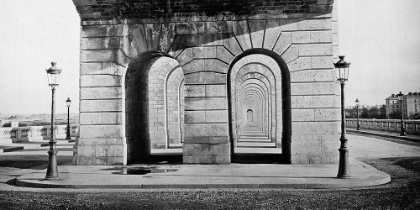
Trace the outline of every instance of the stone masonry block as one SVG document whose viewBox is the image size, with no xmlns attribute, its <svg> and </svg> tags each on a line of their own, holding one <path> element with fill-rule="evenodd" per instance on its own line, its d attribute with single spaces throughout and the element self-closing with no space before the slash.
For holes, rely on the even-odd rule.
<svg viewBox="0 0 420 210">
<path fill-rule="evenodd" d="M 339 109 L 315 109 L 315 121 L 340 121 L 341 117 L 341 114 Z"/>
<path fill-rule="evenodd" d="M 303 45 L 299 45 L 299 56 L 318 56 L 331 55 L 333 54 L 332 45 L 330 44 L 301 44 Z"/>
<path fill-rule="evenodd" d="M 250 32 L 251 37 L 252 41 L 253 48 L 262 48 L 263 46 L 263 42 L 266 24 L 266 20 L 249 20 Z"/>
<path fill-rule="evenodd" d="M 319 82 L 330 81 L 335 81 L 335 72 L 332 71 L 334 70 L 328 69 L 324 70 L 317 70 L 297 71 L 290 72 L 291 82 L 308 82 L 315 81 Z"/>
<path fill-rule="evenodd" d="M 227 130 L 227 125 L 226 123 L 222 123 L 220 124 L 186 124 L 184 125 L 185 137 L 200 137 L 219 136 L 226 136 L 228 135 Z"/>
<path fill-rule="evenodd" d="M 290 72 L 302 70 L 307 70 L 312 69 L 311 62 L 312 62 L 312 58 L 310 57 L 300 57 L 296 59 L 289 63 L 288 64 L 289 70 Z"/>
<path fill-rule="evenodd" d="M 207 97 L 220 96 L 226 96 L 226 85 L 205 85 L 205 94 Z"/>
<path fill-rule="evenodd" d="M 311 32 L 309 31 L 297 31 L 292 33 L 292 43 L 309 43 L 311 39 Z"/>
<path fill-rule="evenodd" d="M 83 62 L 111 62 L 116 61 L 117 54 L 117 50 L 82 50 L 81 52 L 80 61 Z"/>
<path fill-rule="evenodd" d="M 215 59 L 205 59 L 204 62 L 204 70 L 216 72 L 222 73 L 226 73 L 228 69 L 229 65 L 219 60 Z"/>
<path fill-rule="evenodd" d="M 94 112 L 113 111 L 122 111 L 122 101 L 120 100 L 81 100 L 80 105 L 80 112 Z"/>
<path fill-rule="evenodd" d="M 300 30 L 325 30 L 332 29 L 332 22 L 330 18 L 326 19 L 308 19 L 297 22 L 297 29 Z"/>
<path fill-rule="evenodd" d="M 221 109 L 226 109 L 227 107 L 227 99 L 223 97 L 224 98 L 218 98 L 212 97 L 214 98 L 185 98 L 184 100 L 185 106 L 185 110 L 202 110 Z"/>
<path fill-rule="evenodd" d="M 332 32 L 330 31 L 311 31 L 310 34 L 310 42 L 314 42 L 323 43 L 327 42 L 328 43 L 332 42 Z"/>
<path fill-rule="evenodd" d="M 216 58 L 216 47 L 194 47 L 193 50 L 193 57 L 196 59 Z"/>
<path fill-rule="evenodd" d="M 331 82 L 332 83 L 291 83 L 291 95 L 320 95 L 331 94 L 335 94 L 335 83 Z"/>
<path fill-rule="evenodd" d="M 337 99 L 335 95 L 324 95 L 320 96 L 292 96 L 291 99 L 292 108 L 330 108 L 337 107 Z"/>
<path fill-rule="evenodd" d="M 223 46 L 217 46 L 217 53 L 216 57 L 220 60 L 226 63 L 231 63 L 231 62 L 234 58 L 234 56 Z"/>
<path fill-rule="evenodd" d="M 104 146 L 96 146 L 96 156 L 101 157 L 107 157 L 118 156 L 122 157 L 124 154 L 124 146 L 122 145 L 108 145 Z"/>
<path fill-rule="evenodd" d="M 329 164 L 338 162 L 338 156 L 339 152 L 337 150 L 339 147 L 339 136 L 336 134 L 332 135 L 293 135 L 291 148 L 292 152 L 292 164 Z"/>
<path fill-rule="evenodd" d="M 300 53 L 300 46 L 292 45 L 282 54 L 282 56 L 283 60 L 287 63 L 288 63 L 298 58 L 298 57 Z"/>
<path fill-rule="evenodd" d="M 205 120 L 207 123 L 222 122 L 228 122 L 228 119 L 227 110 L 219 110 L 215 111 L 205 111 Z"/>
<path fill-rule="evenodd" d="M 80 124 L 122 124 L 122 113 L 120 112 L 117 112 L 113 113 L 80 113 Z"/>
<path fill-rule="evenodd" d="M 78 145 L 86 146 L 89 145 L 105 145 L 124 144 L 126 140 L 125 137 L 111 137 L 113 138 L 105 137 L 97 137 L 93 138 L 79 138 Z M 81 115 L 83 114 L 82 112 Z"/>
<path fill-rule="evenodd" d="M 235 36 L 243 50 L 247 50 L 252 48 L 251 43 L 248 27 L 248 24 L 246 20 L 242 21 L 235 21 L 233 25 L 233 29 Z"/>
<path fill-rule="evenodd" d="M 293 120 L 294 122 L 303 121 L 315 121 L 315 117 L 314 110 L 312 109 L 292 109 L 292 114 Z"/>
<path fill-rule="evenodd" d="M 206 115 L 205 111 L 185 111 L 185 115 L 184 113 L 185 118 L 184 119 L 185 123 L 205 123 L 206 121 Z"/>
<path fill-rule="evenodd" d="M 99 99 L 122 98 L 122 88 L 120 87 L 100 87 L 98 88 L 80 88 L 80 99 Z"/>
<path fill-rule="evenodd" d="M 197 60 L 194 60 L 188 63 L 182 67 L 183 69 L 184 74 L 188 74 L 196 72 L 203 71 L 205 68 L 204 64 L 205 60 L 201 59 Z"/>
<path fill-rule="evenodd" d="M 223 40 L 223 44 L 230 53 L 236 56 L 237 55 L 243 52 L 241 47 L 237 40 L 234 36 L 233 36 L 229 38 L 226 38 Z"/>
<path fill-rule="evenodd" d="M 284 51 L 291 45 L 292 41 L 292 34 L 287 32 L 282 32 L 274 48 L 273 47 L 273 51 L 279 54 L 279 55 L 283 54 Z"/>
<path fill-rule="evenodd" d="M 107 75 L 81 75 L 80 78 L 80 86 L 83 87 L 117 87 L 121 86 L 122 80 L 121 76 Z"/>
<path fill-rule="evenodd" d="M 91 49 L 97 50 L 106 49 L 110 49 L 119 48 L 120 46 L 120 37 L 102 37 L 100 38 L 81 38 L 81 48 L 82 50 Z"/>
<path fill-rule="evenodd" d="M 311 67 L 314 68 L 334 68 L 333 61 L 333 57 L 331 56 L 324 56 L 320 57 L 311 57 Z"/>
<path fill-rule="evenodd" d="M 81 37 L 102 37 L 121 36 L 126 35 L 124 32 L 123 25 L 93 25 L 91 26 L 82 26 L 81 31 Z"/>
<path fill-rule="evenodd" d="M 188 74 L 184 76 L 186 85 L 189 84 L 226 84 L 226 74 L 224 74 L 213 72 L 195 72 L 197 73 Z"/>
<path fill-rule="evenodd" d="M 122 66 L 115 63 L 81 63 L 80 70 L 80 74 L 83 75 L 92 75 L 96 74 L 98 75 L 102 75 L 106 74 L 107 75 L 123 75 L 124 70 L 125 72 L 125 67 Z"/>
<path fill-rule="evenodd" d="M 340 123 L 338 122 L 292 122 L 292 131 L 293 135 L 336 135 L 339 133 L 340 127 Z"/>
<path fill-rule="evenodd" d="M 83 138 L 87 138 L 104 137 L 108 138 L 117 137 L 122 137 L 123 135 L 122 130 L 122 126 L 120 125 L 80 125 L 80 137 Z"/>
<path fill-rule="evenodd" d="M 185 97 L 204 97 L 206 94 L 206 86 L 204 85 L 186 85 L 184 86 L 185 90 Z"/>
</svg>

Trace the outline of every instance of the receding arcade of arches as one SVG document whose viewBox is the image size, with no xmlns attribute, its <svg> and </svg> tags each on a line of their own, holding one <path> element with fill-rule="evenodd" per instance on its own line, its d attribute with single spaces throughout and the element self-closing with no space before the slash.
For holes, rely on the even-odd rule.
<svg viewBox="0 0 420 210">
<path fill-rule="evenodd" d="M 290 81 L 287 67 L 279 56 L 275 54 L 266 55 L 266 50 L 261 50 L 245 52 L 243 56 L 239 56 L 231 65 L 231 69 L 228 76 L 229 90 L 230 120 L 231 124 L 230 128 L 232 145 L 232 161 L 235 162 L 247 161 L 245 155 L 251 155 L 250 161 L 258 161 L 258 156 L 263 157 L 268 161 L 273 162 L 290 162 L 290 91 Z"/>
<path fill-rule="evenodd" d="M 176 60 L 164 53 L 158 52 L 146 52 L 139 56 L 129 64 L 125 79 L 126 134 L 128 155 L 128 163 L 152 161 L 162 159 L 173 159 L 175 155 L 178 161 L 182 158 L 182 153 L 184 110 L 184 75 L 182 69 Z"/>
</svg>

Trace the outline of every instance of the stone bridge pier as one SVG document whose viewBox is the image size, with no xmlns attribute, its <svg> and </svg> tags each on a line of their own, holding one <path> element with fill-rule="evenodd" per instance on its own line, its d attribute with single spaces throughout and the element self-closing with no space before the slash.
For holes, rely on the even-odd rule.
<svg viewBox="0 0 420 210">
<path fill-rule="evenodd" d="M 269 0 L 251 1 L 225 0 L 203 1 L 167 0 L 146 1 L 138 0 L 73 0 L 81 19 L 80 96 L 80 138 L 77 145 L 77 164 L 82 165 L 128 164 L 178 158 L 187 164 L 226 164 L 239 161 L 240 155 L 268 154 L 273 162 L 299 164 L 333 163 L 338 161 L 339 136 L 339 94 L 332 62 L 338 56 L 338 41 L 336 5 L 333 0 Z"/>
</svg>

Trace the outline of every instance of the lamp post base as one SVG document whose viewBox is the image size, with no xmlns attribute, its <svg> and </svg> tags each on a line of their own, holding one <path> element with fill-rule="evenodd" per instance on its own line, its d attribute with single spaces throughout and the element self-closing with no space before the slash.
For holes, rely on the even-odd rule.
<svg viewBox="0 0 420 210">
<path fill-rule="evenodd" d="M 55 148 L 56 141 L 51 141 L 49 142 L 50 146 L 50 150 L 48 152 L 49 156 L 49 160 L 48 164 L 47 171 L 45 179 L 51 180 L 55 180 L 59 179 L 58 171 L 57 166 L 57 152 L 58 152 Z"/>
<path fill-rule="evenodd" d="M 337 177 L 338 178 L 346 179 L 351 178 L 350 174 L 349 165 L 349 157 L 348 159 L 349 149 L 346 147 L 341 147 L 339 150 L 340 155 L 339 158 L 339 169 Z M 344 140 L 347 141 L 347 140 L 348 139 Z"/>
<path fill-rule="evenodd" d="M 71 140 L 70 132 L 70 128 L 71 127 L 67 126 L 66 135 L 66 140 Z"/>
</svg>

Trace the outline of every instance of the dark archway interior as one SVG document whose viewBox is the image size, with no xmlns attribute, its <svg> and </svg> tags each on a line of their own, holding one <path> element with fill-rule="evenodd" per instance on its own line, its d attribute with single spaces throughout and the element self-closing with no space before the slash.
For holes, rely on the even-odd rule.
<svg viewBox="0 0 420 210">
<path fill-rule="evenodd" d="M 149 89 L 149 75 L 152 66 L 160 57 L 171 57 L 164 53 L 156 51 L 152 51 L 141 54 L 129 64 L 125 78 L 125 82 L 126 126 L 127 156 L 127 164 L 165 161 L 172 162 L 182 162 L 182 155 L 178 154 L 151 154 L 152 145 L 150 127 L 154 125 L 150 125 L 149 115 L 151 111 L 149 107 L 150 94 L 154 94 Z"/>
<path fill-rule="evenodd" d="M 254 162 L 259 163 L 263 162 L 276 163 L 291 163 L 291 105 L 290 80 L 289 71 L 286 64 L 279 55 L 269 50 L 261 49 L 252 49 L 245 52 L 239 56 L 231 63 L 228 74 L 228 83 L 229 132 L 232 148 L 231 147 L 232 162 Z M 277 94 L 269 87 L 270 83 L 255 79 L 261 77 L 254 73 L 250 74 L 244 72 L 240 85 L 233 83 L 237 83 L 231 74 L 233 68 L 236 62 L 245 57 L 254 54 L 259 54 L 268 56 L 274 60 L 280 69 L 281 73 L 281 81 L 277 82 L 281 85 L 281 93 Z M 244 153 L 235 152 L 236 148 L 246 144 L 250 145 L 249 141 L 258 142 L 260 144 L 269 143 L 271 138 L 275 141 L 281 141 L 281 154 L 273 153 L 258 153 L 254 152 Z M 276 118 L 276 113 L 277 109 L 274 102 L 277 101 L 276 94 L 281 98 L 281 121 Z M 281 126 L 281 140 L 275 138 L 280 135 L 276 135 L 277 126 Z M 256 117 L 249 122 L 251 111 L 252 109 L 252 115 Z M 274 97 L 269 96 L 274 94 Z M 244 115 L 243 117 L 237 115 Z"/>
</svg>

